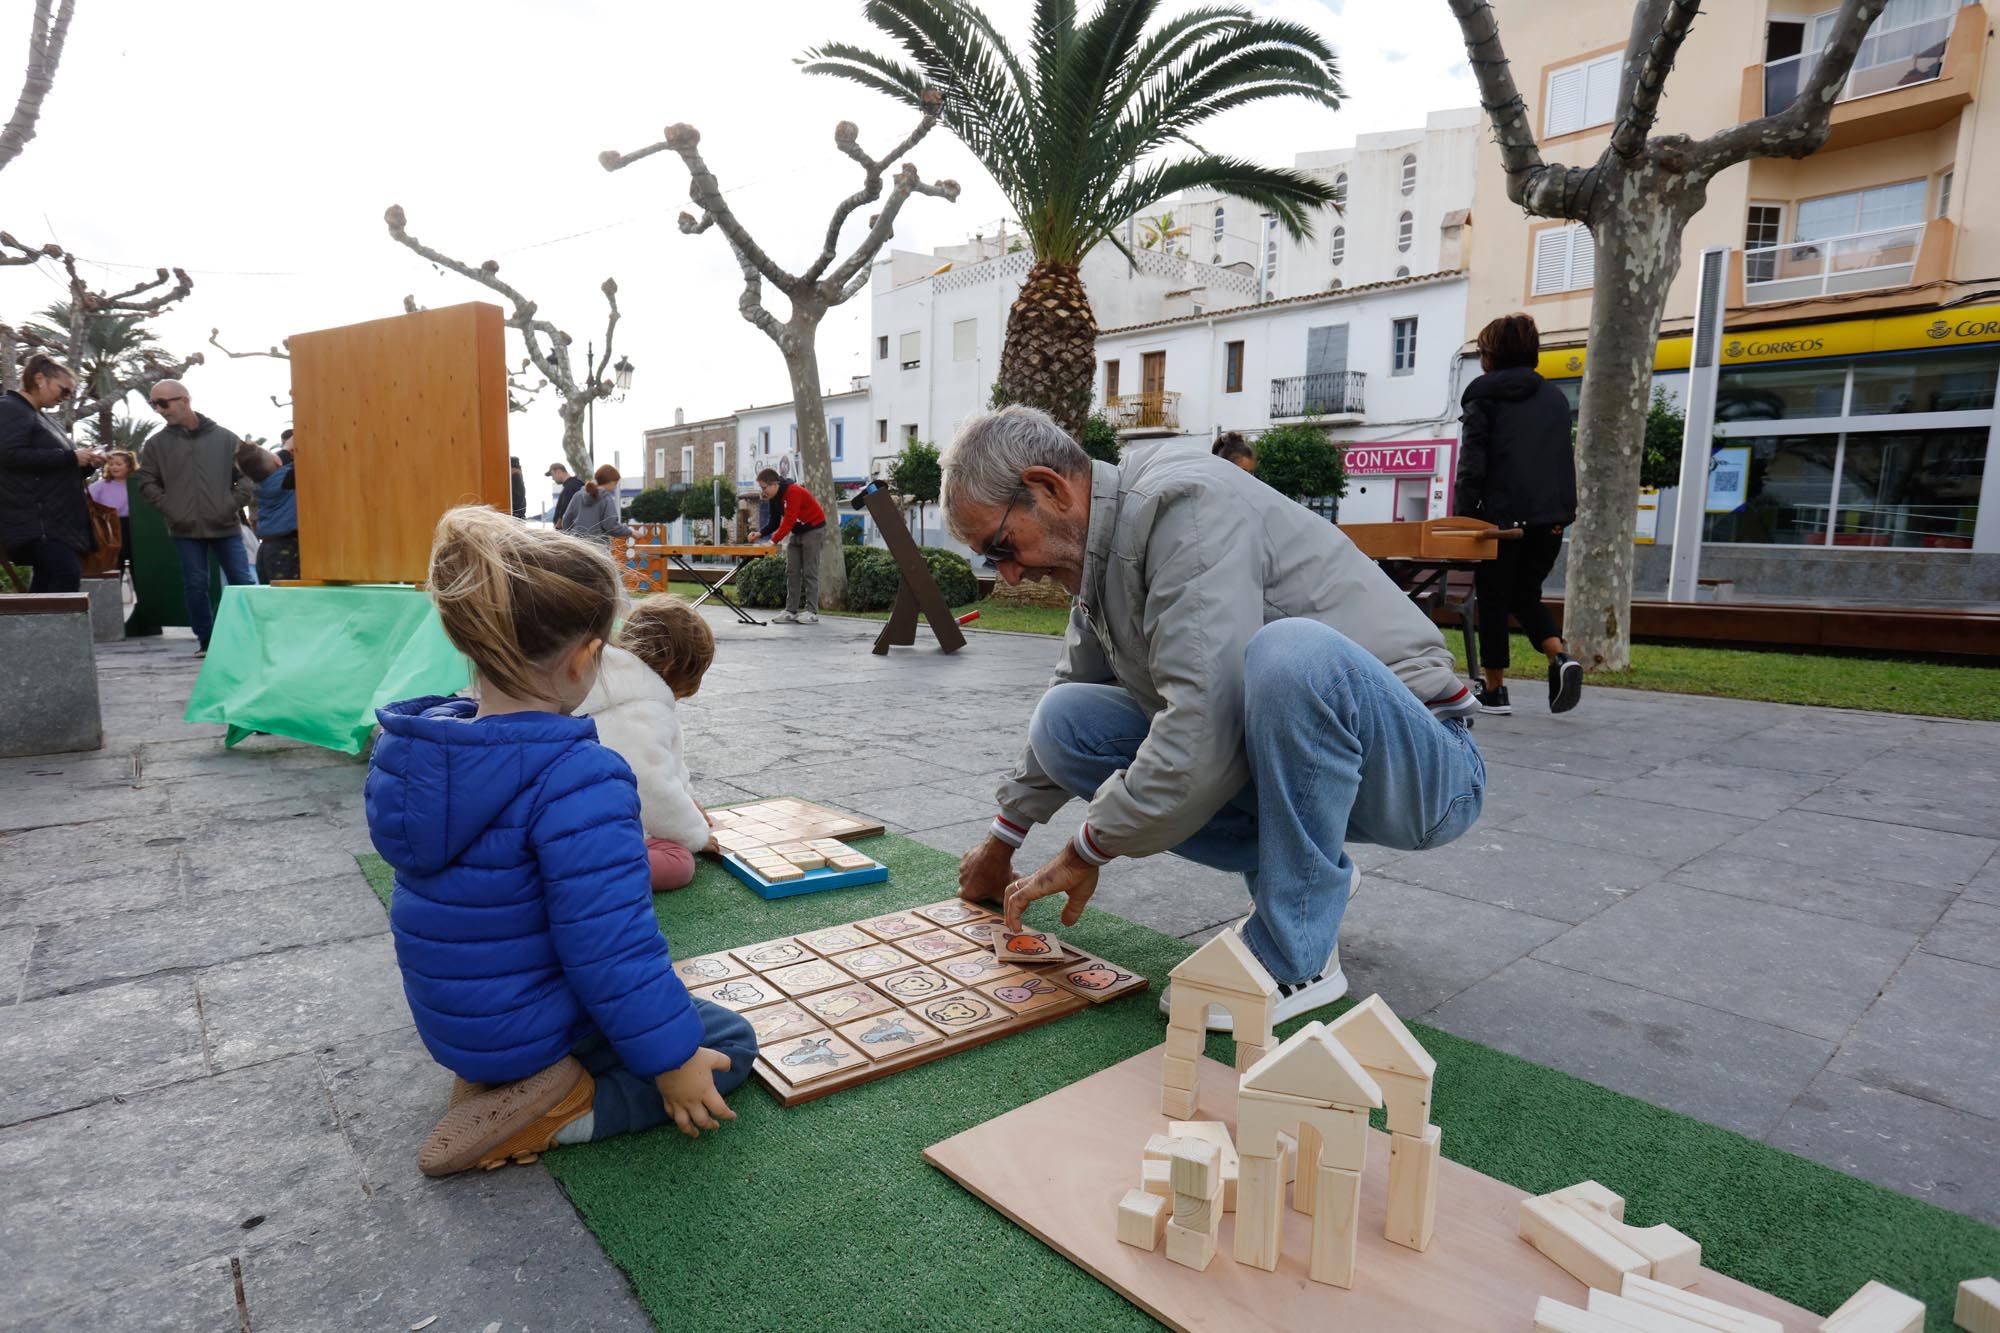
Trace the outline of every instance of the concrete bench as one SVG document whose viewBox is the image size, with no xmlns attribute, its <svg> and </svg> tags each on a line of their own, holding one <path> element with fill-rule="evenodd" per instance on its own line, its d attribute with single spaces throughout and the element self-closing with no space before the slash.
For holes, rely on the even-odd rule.
<svg viewBox="0 0 2000 1333">
<path fill-rule="evenodd" d="M 122 641 L 125 636 L 124 622 L 125 618 L 122 595 L 123 581 L 121 577 L 115 575 L 106 577 L 85 577 L 82 581 L 83 589 L 89 600 L 94 643 Z"/>
<path fill-rule="evenodd" d="M 102 747 L 103 739 L 89 595 L 81 593 L 0 595 L 0 682 L 7 692 L 6 706 L 0 708 L 0 758 L 94 750 Z"/>
</svg>

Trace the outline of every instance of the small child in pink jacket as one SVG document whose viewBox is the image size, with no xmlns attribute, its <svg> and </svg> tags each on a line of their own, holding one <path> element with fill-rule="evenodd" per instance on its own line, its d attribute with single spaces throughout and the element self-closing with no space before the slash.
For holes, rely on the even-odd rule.
<svg viewBox="0 0 2000 1333">
<path fill-rule="evenodd" d="M 603 653 L 597 680 L 575 714 L 595 721 L 599 741 L 625 759 L 637 781 L 654 892 L 684 888 L 694 877 L 696 853 L 714 848 L 709 820 L 693 796 L 675 701 L 694 695 L 714 658 L 714 636 L 701 615 L 679 596 L 656 596 L 637 603 Z"/>
</svg>

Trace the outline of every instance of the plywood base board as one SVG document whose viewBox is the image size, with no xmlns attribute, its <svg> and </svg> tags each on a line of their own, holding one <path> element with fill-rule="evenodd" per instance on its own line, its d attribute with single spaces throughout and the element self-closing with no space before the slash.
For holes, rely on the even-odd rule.
<svg viewBox="0 0 2000 1333">
<path fill-rule="evenodd" d="M 1582 1309 L 1586 1290 L 1519 1239 L 1516 1230 L 1521 1191 L 1447 1159 L 1439 1165 L 1436 1239 L 1423 1254 L 1392 1244 L 1382 1236 L 1387 1204 L 1388 1143 L 1376 1146 L 1363 1177 L 1356 1277 L 1352 1291 L 1308 1282 L 1311 1219 L 1286 1209 L 1278 1269 L 1270 1273 L 1235 1263 L 1233 1215 L 1221 1219 L 1218 1255 L 1202 1274 L 1117 1241 L 1116 1204 L 1133 1185 L 1132 1166 L 1150 1137 L 1166 1129 L 1159 1111 L 1161 1051 L 1157 1047 L 928 1148 L 925 1160 L 1156 1319 L 1176 1330 L 1418 1329 L 1441 1333 L 1530 1328 L 1537 1299 L 1545 1294 Z M 1695 1292 L 1779 1321 L 1789 1333 L 1812 1333 L 1819 1317 L 1705 1269 Z M 1235 1124 L 1235 1078 L 1228 1068 L 1203 1059 L 1203 1116 Z"/>
</svg>

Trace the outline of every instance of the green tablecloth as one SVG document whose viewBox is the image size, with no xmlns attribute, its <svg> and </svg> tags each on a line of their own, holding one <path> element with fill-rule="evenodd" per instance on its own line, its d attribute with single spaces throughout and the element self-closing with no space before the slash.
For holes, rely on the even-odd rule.
<svg viewBox="0 0 2000 1333">
<path fill-rule="evenodd" d="M 470 682 L 469 664 L 447 639 L 428 594 L 403 586 L 300 587 L 229 587 L 224 591 L 207 655 L 185 715 L 186 721 L 227 724 L 229 746 L 255 731 L 279 735 L 352 754 L 363 750 L 375 724 L 374 709 L 389 702 L 418 695 L 455 693 Z"/>
</svg>

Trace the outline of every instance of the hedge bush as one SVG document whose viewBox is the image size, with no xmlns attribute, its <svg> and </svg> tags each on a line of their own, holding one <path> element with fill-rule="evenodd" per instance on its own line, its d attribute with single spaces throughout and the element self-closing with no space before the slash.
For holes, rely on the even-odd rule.
<svg viewBox="0 0 2000 1333">
<path fill-rule="evenodd" d="M 627 520 L 633 522 L 658 523 L 671 521 L 680 515 L 681 502 L 678 496 L 671 492 L 664 483 L 656 483 L 641 491 L 630 503 L 626 511 Z"/>
<path fill-rule="evenodd" d="M 956 607 L 973 602 L 978 596 L 978 581 L 966 557 L 947 548 L 924 547 L 923 551 L 927 564 L 947 606 Z"/>
<path fill-rule="evenodd" d="M 885 549 L 873 547 L 845 547 L 848 584 L 847 609 L 853 611 L 883 611 L 893 606 L 900 584 L 900 573 L 893 558 Z"/>
<path fill-rule="evenodd" d="M 889 610 L 893 605 L 901 585 L 900 571 L 887 549 L 869 546 L 843 547 L 848 583 L 848 610 L 860 612 Z M 784 607 L 786 592 L 786 557 L 782 553 L 753 560 L 734 582 L 741 601 L 747 606 L 765 609 Z M 946 548 L 920 548 L 948 607 L 971 603 L 978 595 L 977 579 L 965 557 Z"/>
<path fill-rule="evenodd" d="M 734 585 L 738 592 L 738 599 L 746 605 L 755 608 L 781 608 L 785 605 L 786 587 L 786 561 L 783 553 L 758 558 L 750 563 L 737 578 Z"/>
</svg>

